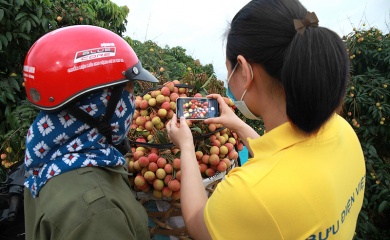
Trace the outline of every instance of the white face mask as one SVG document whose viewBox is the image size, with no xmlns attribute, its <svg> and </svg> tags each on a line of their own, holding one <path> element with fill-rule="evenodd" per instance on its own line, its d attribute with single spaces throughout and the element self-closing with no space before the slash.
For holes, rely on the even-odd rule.
<svg viewBox="0 0 390 240">
<path fill-rule="evenodd" d="M 249 109 L 245 103 L 243 99 L 246 93 L 247 89 L 243 92 L 241 99 L 238 101 L 237 102 L 234 96 L 230 90 L 230 88 L 228 84 L 238 64 L 238 62 L 233 69 L 233 70 L 228 79 L 227 84 L 227 93 L 226 93 L 229 98 L 231 98 L 235 105 L 238 109 L 246 118 L 254 120 L 260 120 L 260 118 L 254 115 Z M 253 80 L 253 71 L 251 65 L 248 64 L 249 67 L 251 72 L 252 78 Z"/>
</svg>

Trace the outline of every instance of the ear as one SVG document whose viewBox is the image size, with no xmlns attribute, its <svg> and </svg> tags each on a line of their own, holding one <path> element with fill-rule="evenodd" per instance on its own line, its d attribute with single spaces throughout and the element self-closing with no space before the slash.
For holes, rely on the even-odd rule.
<svg viewBox="0 0 390 240">
<path fill-rule="evenodd" d="M 241 55 L 238 55 L 237 59 L 239 66 L 240 64 L 241 70 L 241 75 L 244 80 L 245 78 L 244 89 L 248 89 L 252 82 L 254 77 L 249 64 L 245 58 Z"/>
</svg>

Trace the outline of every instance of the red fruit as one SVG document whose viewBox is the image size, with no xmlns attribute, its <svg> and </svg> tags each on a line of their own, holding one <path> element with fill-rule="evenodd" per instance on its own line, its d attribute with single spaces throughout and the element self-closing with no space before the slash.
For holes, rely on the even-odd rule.
<svg viewBox="0 0 390 240">
<path fill-rule="evenodd" d="M 164 110 L 169 111 L 171 109 L 171 105 L 170 102 L 164 102 L 161 104 L 161 108 L 166 109 Z"/>
<path fill-rule="evenodd" d="M 166 117 L 167 119 L 171 119 L 173 116 L 175 112 L 171 109 L 171 110 L 168 111 Z"/>
<path fill-rule="evenodd" d="M 150 183 L 154 182 L 153 181 L 156 177 L 155 173 L 151 171 L 146 171 L 143 176 L 144 176 L 144 177 L 146 180 L 147 181 Z"/>
<path fill-rule="evenodd" d="M 180 199 L 180 190 L 178 191 L 172 192 L 171 198 L 174 200 L 176 200 Z"/>
<path fill-rule="evenodd" d="M 181 181 L 181 171 L 180 170 L 176 172 L 175 177 L 177 180 Z"/>
<path fill-rule="evenodd" d="M 214 154 L 218 155 L 220 152 L 220 148 L 217 146 L 212 146 L 210 149 L 210 154 Z"/>
<path fill-rule="evenodd" d="M 163 189 L 164 185 L 164 181 L 160 179 L 155 179 L 153 182 L 153 186 L 155 190 L 157 190 L 161 191 Z"/>
<path fill-rule="evenodd" d="M 202 94 L 198 93 L 197 93 L 193 96 L 196 98 L 202 98 L 203 97 Z"/>
<path fill-rule="evenodd" d="M 173 176 L 171 174 L 167 174 L 164 179 L 165 180 L 163 180 L 165 185 L 169 185 L 168 184 L 172 179 Z"/>
<path fill-rule="evenodd" d="M 219 136 L 218 138 L 217 136 L 217 139 L 221 144 L 222 145 L 226 143 L 227 140 L 228 139 L 223 136 Z"/>
<path fill-rule="evenodd" d="M 216 129 L 217 128 L 215 124 L 211 123 L 213 124 L 209 124 L 208 127 L 208 128 L 210 132 L 214 132 Z"/>
<path fill-rule="evenodd" d="M 176 102 L 176 100 L 179 96 L 179 94 L 174 92 L 172 94 L 171 92 L 170 99 L 172 102 Z"/>
<path fill-rule="evenodd" d="M 161 157 L 160 156 L 157 160 L 157 164 L 159 168 L 164 168 L 164 166 L 165 166 L 167 162 L 165 158 Z"/>
<path fill-rule="evenodd" d="M 157 97 L 156 95 L 156 100 L 158 104 L 163 104 L 161 103 L 165 102 L 165 96 L 163 95 L 158 95 Z"/>
<path fill-rule="evenodd" d="M 176 158 L 174 159 L 172 164 L 174 169 L 179 170 L 180 168 L 180 158 Z"/>
<path fill-rule="evenodd" d="M 149 104 L 147 100 L 144 99 L 140 101 L 140 107 L 139 105 L 140 109 L 146 110 L 144 109 L 147 109 L 149 106 Z"/>
<path fill-rule="evenodd" d="M 215 154 L 211 154 L 209 160 L 210 165 L 218 165 L 218 164 L 220 161 L 219 156 Z"/>
<path fill-rule="evenodd" d="M 233 145 L 237 144 L 236 143 L 236 139 L 233 137 L 229 137 L 228 140 L 228 142 L 232 144 Z"/>
<path fill-rule="evenodd" d="M 208 177 L 211 177 L 215 175 L 215 170 L 214 170 L 210 168 L 209 168 L 205 171 L 205 175 Z"/>
<path fill-rule="evenodd" d="M 176 110 L 176 103 L 172 101 L 170 103 L 170 109 L 174 111 Z"/>
<path fill-rule="evenodd" d="M 217 139 L 217 136 L 214 134 L 209 137 L 209 138 L 211 142 Z"/>
<path fill-rule="evenodd" d="M 157 113 L 157 115 L 161 118 L 165 118 L 167 114 L 167 110 L 163 108 L 160 108 Z"/>
<path fill-rule="evenodd" d="M 136 118 L 135 123 L 139 126 L 144 126 L 147 120 L 146 119 L 144 116 L 140 116 Z"/>
<path fill-rule="evenodd" d="M 7 158 L 7 154 L 3 153 L 2 155 L 1 153 L 1 160 L 5 160 Z"/>
<path fill-rule="evenodd" d="M 169 96 L 170 94 L 170 89 L 167 87 L 165 86 L 161 88 L 161 94 L 165 96 Z"/>
<path fill-rule="evenodd" d="M 209 164 L 209 161 L 210 155 L 205 154 L 204 156 L 203 154 L 202 161 L 204 164 Z"/>
<path fill-rule="evenodd" d="M 241 142 L 240 141 L 237 145 L 237 147 L 238 151 L 242 151 L 244 146 L 245 145 Z"/>
<path fill-rule="evenodd" d="M 228 142 L 223 145 L 226 146 L 228 150 L 228 152 L 230 152 L 234 149 L 234 145 L 232 143 Z"/>
<path fill-rule="evenodd" d="M 234 150 L 233 149 L 230 153 L 229 151 L 228 158 L 231 159 L 237 159 L 238 157 L 238 152 Z"/>
<path fill-rule="evenodd" d="M 154 189 L 153 192 L 153 197 L 159 199 L 161 199 L 163 196 L 162 192 L 158 190 Z"/>
<path fill-rule="evenodd" d="M 146 182 L 146 181 L 144 177 L 143 176 L 139 176 L 139 175 L 135 177 L 134 181 L 135 187 L 136 185 L 139 189 L 140 188 L 147 183 Z"/>
<path fill-rule="evenodd" d="M 221 162 L 225 162 L 228 168 L 231 166 L 231 160 L 227 158 L 223 158 L 221 161 Z"/>
<path fill-rule="evenodd" d="M 217 170 L 220 172 L 225 172 L 227 169 L 228 168 L 225 162 L 224 161 L 220 161 L 217 166 Z"/>
<path fill-rule="evenodd" d="M 195 152 L 196 158 L 197 160 L 201 160 L 203 156 L 203 152 L 201 151 L 197 151 Z"/>
<path fill-rule="evenodd" d="M 156 172 L 158 169 L 157 163 L 153 162 L 150 162 L 148 166 L 148 169 L 153 172 Z"/>
<path fill-rule="evenodd" d="M 151 148 L 150 151 L 152 153 L 158 154 L 159 153 L 159 149 L 157 148 Z"/>
<path fill-rule="evenodd" d="M 171 174 L 173 172 L 173 168 L 171 164 L 170 165 L 169 163 L 165 165 L 164 168 L 165 172 L 169 174 Z"/>
<path fill-rule="evenodd" d="M 157 102 L 155 98 L 150 98 L 148 101 L 148 105 L 152 107 L 156 106 Z"/>
<path fill-rule="evenodd" d="M 143 169 L 143 167 L 147 167 L 149 165 L 149 161 L 148 157 L 144 156 L 140 157 L 138 160 L 139 164 Z"/>
<path fill-rule="evenodd" d="M 153 125 L 152 121 L 146 121 L 145 124 L 145 129 L 149 131 L 153 129 L 154 127 L 154 123 Z"/>
<path fill-rule="evenodd" d="M 163 180 L 166 176 L 167 175 L 164 169 L 160 168 L 158 169 L 157 169 L 156 173 L 156 177 L 159 179 Z"/>
<path fill-rule="evenodd" d="M 174 83 L 172 82 L 168 82 L 165 84 L 166 88 L 167 86 L 171 93 L 174 89 Z"/>
<path fill-rule="evenodd" d="M 221 146 L 221 142 L 217 139 L 216 140 L 212 140 L 211 142 L 212 146 L 217 146 L 217 147 Z"/>
<path fill-rule="evenodd" d="M 219 154 L 225 156 L 227 153 L 228 155 L 229 150 L 227 146 L 223 145 L 219 148 Z"/>
<path fill-rule="evenodd" d="M 156 163 L 159 157 L 158 156 L 156 153 L 150 153 L 148 156 L 149 162 L 155 162 Z"/>
<path fill-rule="evenodd" d="M 179 191 L 180 189 L 180 182 L 176 179 L 174 179 L 172 180 L 168 183 L 169 190 L 170 189 L 173 191 Z"/>
<path fill-rule="evenodd" d="M 167 198 L 171 197 L 172 193 L 172 190 L 168 189 L 170 188 L 166 186 L 162 189 L 162 195 L 165 197 L 169 197 Z"/>
<path fill-rule="evenodd" d="M 150 191 L 151 189 L 151 185 L 147 183 L 139 190 L 143 190 L 141 191 L 146 193 Z"/>
<path fill-rule="evenodd" d="M 131 173 L 137 172 L 136 171 L 134 168 L 134 161 L 129 161 L 128 164 L 128 171 Z"/>
<path fill-rule="evenodd" d="M 160 90 L 155 90 L 151 92 L 151 96 L 154 98 L 155 98 L 162 93 L 161 92 Z"/>
<path fill-rule="evenodd" d="M 144 156 L 144 152 L 139 150 L 136 150 L 133 155 L 134 160 L 138 160 L 141 156 Z"/>
<path fill-rule="evenodd" d="M 199 168 L 201 173 L 204 173 L 208 167 L 206 164 L 202 163 L 200 165 L 199 163 Z"/>
<path fill-rule="evenodd" d="M 142 168 L 139 164 L 138 160 L 137 162 L 136 160 L 133 165 L 134 169 L 136 172 L 140 172 Z"/>
<path fill-rule="evenodd" d="M 186 94 L 187 92 L 187 88 L 179 88 L 178 91 L 179 94 Z"/>
</svg>

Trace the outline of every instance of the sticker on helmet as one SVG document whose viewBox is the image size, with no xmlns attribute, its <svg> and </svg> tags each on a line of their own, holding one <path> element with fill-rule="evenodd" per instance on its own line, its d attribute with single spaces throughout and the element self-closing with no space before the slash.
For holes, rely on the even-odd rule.
<svg viewBox="0 0 390 240">
<path fill-rule="evenodd" d="M 80 51 L 76 52 L 75 56 L 74 63 L 78 63 L 92 60 L 97 59 L 109 57 L 114 57 L 116 54 L 116 47 L 100 47 L 102 48 L 97 48 L 85 50 Z"/>
</svg>

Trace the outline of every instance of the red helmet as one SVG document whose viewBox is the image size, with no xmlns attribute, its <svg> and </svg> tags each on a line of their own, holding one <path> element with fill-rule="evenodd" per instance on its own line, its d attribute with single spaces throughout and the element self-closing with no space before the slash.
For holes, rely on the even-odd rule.
<svg viewBox="0 0 390 240">
<path fill-rule="evenodd" d="M 27 97 L 30 102 L 37 107 L 43 110 L 57 110 L 74 99 L 88 92 L 98 89 L 123 83 L 132 80 L 139 80 L 153 82 L 159 82 L 156 78 L 142 67 L 135 53 L 128 43 L 118 35 L 106 29 L 99 27 L 87 25 L 77 25 L 58 29 L 46 34 L 35 42 L 27 54 L 24 64 L 23 72 Z"/>
</svg>

